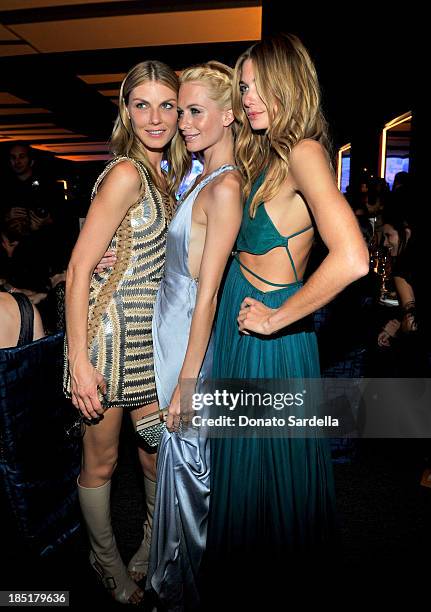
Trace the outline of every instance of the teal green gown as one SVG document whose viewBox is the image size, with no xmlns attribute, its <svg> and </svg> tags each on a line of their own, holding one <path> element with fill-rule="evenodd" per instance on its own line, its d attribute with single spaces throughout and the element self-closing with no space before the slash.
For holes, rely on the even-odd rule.
<svg viewBox="0 0 431 612">
<path fill-rule="evenodd" d="M 211 438 L 211 493 L 207 548 L 207 568 L 211 593 L 215 594 L 214 581 L 231 579 L 238 589 L 240 570 L 246 584 L 267 574 L 269 580 L 288 568 L 310 567 L 313 562 L 323 558 L 333 537 L 335 508 L 331 459 L 327 440 L 320 438 Z M 274 290 L 263 292 L 253 286 L 244 276 L 238 259 L 233 260 L 227 275 L 220 302 L 216 325 L 213 374 L 214 379 L 273 378 L 320 378 L 317 342 L 310 319 L 300 321 L 272 336 L 245 335 L 238 332 L 237 318 L 242 300 L 247 296 L 255 298 L 271 308 L 277 308 L 302 287 L 287 243 L 296 235 L 309 230 L 311 226 L 289 237 L 281 236 L 270 219 L 263 204 L 259 205 L 255 218 L 250 220 L 248 209 L 252 197 L 262 182 L 260 175 L 246 204 L 237 244 L 238 251 L 262 254 L 278 246 L 285 246 L 297 281 L 283 286 L 273 284 Z"/>
</svg>

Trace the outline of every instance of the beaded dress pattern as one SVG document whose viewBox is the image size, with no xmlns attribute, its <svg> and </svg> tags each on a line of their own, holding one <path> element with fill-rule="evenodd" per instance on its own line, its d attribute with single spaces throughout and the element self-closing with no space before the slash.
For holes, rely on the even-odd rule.
<svg viewBox="0 0 431 612">
<path fill-rule="evenodd" d="M 117 259 L 115 266 L 100 273 L 94 273 L 90 284 L 88 328 L 88 347 L 91 364 L 104 376 L 108 389 L 104 397 L 104 407 L 115 406 L 133 409 L 157 400 L 154 375 L 152 332 L 153 309 L 164 266 L 168 215 L 161 195 L 154 186 L 143 164 L 134 159 L 122 156 L 112 160 L 98 178 L 91 193 L 93 200 L 100 184 L 113 166 L 124 160 L 132 162 L 138 170 L 141 179 L 142 189 L 140 198 L 128 211 L 112 239 L 109 249 L 115 252 Z M 65 366 L 65 389 L 70 395 L 70 378 Z"/>
</svg>

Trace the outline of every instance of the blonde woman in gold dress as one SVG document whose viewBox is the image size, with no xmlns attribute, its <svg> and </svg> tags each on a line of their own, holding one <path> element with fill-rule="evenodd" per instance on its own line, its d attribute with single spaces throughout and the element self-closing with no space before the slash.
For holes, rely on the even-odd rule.
<svg viewBox="0 0 431 612">
<path fill-rule="evenodd" d="M 150 539 L 151 515 L 155 492 L 156 456 L 139 448 L 139 456 L 144 472 L 147 503 L 147 520 L 144 540 L 139 551 L 130 562 L 128 572 L 119 554 L 112 530 L 110 515 L 110 493 L 111 477 L 116 466 L 123 409 L 128 410 L 134 424 L 144 416 L 158 409 L 153 367 L 152 324 L 153 308 L 164 265 L 166 232 L 179 179 L 187 169 L 188 157 L 177 133 L 177 107 L 178 77 L 167 65 L 155 61 L 145 61 L 132 68 L 123 81 L 120 92 L 118 116 L 110 142 L 115 156 L 96 181 L 87 218 L 71 257 L 67 273 L 66 293 L 67 347 L 66 387 L 74 405 L 86 419 L 94 420 L 84 434 L 82 467 L 78 482 L 80 503 L 91 545 L 90 561 L 115 599 L 122 603 L 139 603 L 144 595 L 137 583 L 145 574 L 147 551 Z M 116 265 L 99 273 L 93 270 L 109 246 L 116 256 Z M 161 163 L 164 158 L 168 161 L 169 173 L 162 172 Z"/>
</svg>

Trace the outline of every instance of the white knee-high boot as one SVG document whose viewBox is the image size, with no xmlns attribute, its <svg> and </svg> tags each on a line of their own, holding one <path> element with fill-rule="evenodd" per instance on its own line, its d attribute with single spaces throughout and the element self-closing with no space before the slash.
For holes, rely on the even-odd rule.
<svg viewBox="0 0 431 612">
<path fill-rule="evenodd" d="M 141 592 L 138 586 L 129 576 L 125 566 L 120 556 L 112 529 L 110 507 L 111 480 L 99 487 L 91 488 L 81 486 L 78 480 L 78 490 L 80 505 L 87 529 L 91 546 L 90 563 L 98 574 L 106 588 L 111 590 L 116 601 L 127 604 L 130 598 L 136 591 Z"/>
<path fill-rule="evenodd" d="M 147 575 L 149 560 L 153 518 L 155 505 L 156 491 L 156 482 L 144 476 L 144 483 L 146 498 L 146 517 L 143 528 L 144 530 L 144 535 L 140 547 L 131 559 L 128 565 L 128 570 L 131 577 L 135 580 L 140 581 L 143 577 Z"/>
</svg>

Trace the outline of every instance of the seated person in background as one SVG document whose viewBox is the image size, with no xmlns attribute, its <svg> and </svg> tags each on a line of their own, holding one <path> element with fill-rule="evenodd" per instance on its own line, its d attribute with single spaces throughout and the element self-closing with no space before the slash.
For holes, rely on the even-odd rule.
<svg viewBox="0 0 431 612">
<path fill-rule="evenodd" d="M 20 290 L 31 298 L 34 304 L 46 297 L 47 292 L 50 287 L 50 266 L 48 253 L 49 245 L 45 244 L 38 232 L 34 233 L 30 231 L 28 219 L 21 217 L 8 217 L 0 226 L 0 278 L 7 287 Z"/>
<path fill-rule="evenodd" d="M 407 221 L 395 211 L 392 213 L 388 213 L 384 216 L 382 229 L 384 238 L 383 246 L 386 247 L 391 257 L 391 262 L 392 276 L 396 275 L 404 254 L 405 254 L 407 245 L 412 235 L 412 230 Z M 389 347 L 392 339 L 396 336 L 401 324 L 401 316 L 397 309 L 396 315 L 386 322 L 378 336 L 377 340 L 379 347 Z"/>
<path fill-rule="evenodd" d="M 16 217 L 12 218 L 8 217 L 0 219 L 0 274 L 1 284 L 7 281 L 12 271 L 15 260 L 14 254 L 18 246 L 31 232 L 29 221 L 26 217 Z"/>
<path fill-rule="evenodd" d="M 12 217 L 5 220 L 0 226 L 0 283 L 8 290 L 18 290 L 26 295 L 33 304 L 40 304 L 41 314 L 46 328 L 50 332 L 60 331 L 64 326 L 63 305 L 65 276 L 62 257 L 58 255 L 55 241 L 51 230 L 52 226 L 44 227 L 35 232 L 30 232 L 28 220 L 23 217 Z"/>
<path fill-rule="evenodd" d="M 25 345 L 33 341 L 44 337 L 44 331 L 40 315 L 35 307 L 26 296 L 20 293 L 6 293 L 0 292 L 0 349 Z"/>
</svg>

